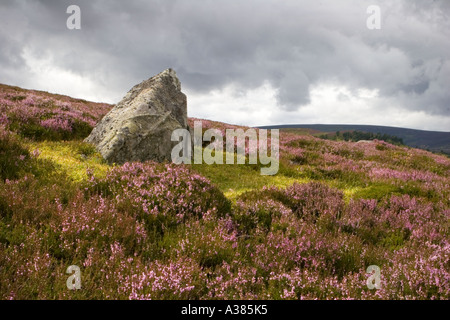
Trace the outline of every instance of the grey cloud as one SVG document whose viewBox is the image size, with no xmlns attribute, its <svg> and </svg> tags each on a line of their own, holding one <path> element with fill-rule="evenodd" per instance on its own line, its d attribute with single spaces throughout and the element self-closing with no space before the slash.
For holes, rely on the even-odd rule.
<svg viewBox="0 0 450 320">
<path fill-rule="evenodd" d="M 147 1 L 74 1 L 22 1 L 0 6 L 0 39 L 3 44 L 0 50 L 0 66 L 18 69 L 23 60 L 21 53 L 25 48 L 37 56 L 50 57 L 56 65 L 123 92 L 132 85 L 168 67 L 176 68 L 184 86 L 195 92 L 207 92 L 233 83 L 243 90 L 252 89 L 268 82 L 278 89 L 277 101 L 282 110 L 294 111 L 309 103 L 311 89 L 314 85 L 331 82 L 346 86 L 352 91 L 360 88 L 377 89 L 381 95 L 403 108 L 448 116 L 450 94 L 446 87 L 449 78 L 450 48 L 449 1 L 375 1 L 371 0 L 319 1 L 235 0 Z M 68 31 L 65 26 L 67 16 L 65 10 L 69 4 L 78 4 L 82 10 L 82 31 Z M 382 9 L 382 30 L 368 30 L 366 26 L 366 7 L 377 3 Z M 22 17 L 19 23 L 5 20 L 8 16 Z"/>
</svg>

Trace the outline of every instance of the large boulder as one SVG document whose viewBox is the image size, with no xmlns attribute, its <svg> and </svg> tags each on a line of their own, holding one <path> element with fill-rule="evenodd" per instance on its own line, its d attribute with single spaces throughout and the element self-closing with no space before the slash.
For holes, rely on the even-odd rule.
<svg viewBox="0 0 450 320">
<path fill-rule="evenodd" d="M 99 122 L 85 141 L 94 144 L 103 157 L 110 163 L 122 164 L 129 161 L 141 161 L 152 160 L 160 162 L 171 159 L 171 151 L 176 142 L 171 142 L 171 135 L 174 129 L 188 129 L 187 114 L 187 103 L 186 96 L 181 91 L 181 85 L 174 70 L 169 69 L 133 87 L 121 101 Z"/>
</svg>

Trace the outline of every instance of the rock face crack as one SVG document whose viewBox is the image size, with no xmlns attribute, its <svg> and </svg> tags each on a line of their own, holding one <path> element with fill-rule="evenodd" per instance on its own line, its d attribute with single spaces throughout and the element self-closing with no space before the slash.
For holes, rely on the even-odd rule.
<svg viewBox="0 0 450 320">
<path fill-rule="evenodd" d="M 187 100 L 185 94 L 181 92 L 181 84 L 174 70 L 168 69 L 159 74 L 134 86 L 116 106 L 99 122 L 85 141 L 94 144 L 103 157 L 110 163 L 122 164 L 131 161 L 143 161 L 152 160 L 160 162 L 171 160 L 171 151 L 176 142 L 171 142 L 171 135 L 174 129 L 188 129 L 187 114 Z"/>
</svg>

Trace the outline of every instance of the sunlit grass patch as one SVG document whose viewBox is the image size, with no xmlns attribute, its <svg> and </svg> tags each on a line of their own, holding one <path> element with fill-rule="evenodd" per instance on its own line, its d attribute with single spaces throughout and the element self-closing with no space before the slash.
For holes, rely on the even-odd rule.
<svg viewBox="0 0 450 320">
<path fill-rule="evenodd" d="M 236 189 L 232 189 L 224 190 L 224 193 L 227 198 L 234 201 L 242 194 L 248 191 L 259 190 L 265 187 L 269 187 L 286 188 L 290 186 L 296 182 L 299 183 L 306 183 L 310 180 L 287 177 L 280 175 L 279 176 L 275 175 L 276 176 L 267 176 L 265 181 L 262 180 L 253 185 L 249 184 L 250 185 L 243 184 L 240 188 Z"/>
<path fill-rule="evenodd" d="M 360 192 L 361 188 L 359 187 L 350 187 L 343 189 L 344 196 L 344 200 L 347 205 L 349 203 L 351 199 L 353 199 L 358 192 Z"/>
<path fill-rule="evenodd" d="M 87 170 L 91 171 L 96 177 L 104 177 L 109 167 L 107 163 L 103 159 L 100 154 L 96 152 L 93 146 L 80 141 L 44 141 L 42 142 L 28 142 L 24 144 L 30 152 L 39 152 L 39 158 L 49 160 L 58 165 L 57 169 L 68 176 L 73 182 L 80 182 L 85 181 L 88 177 Z"/>
<path fill-rule="evenodd" d="M 247 191 L 258 190 L 262 189 L 265 186 L 272 186 L 284 188 L 291 185 L 295 182 L 304 183 L 310 180 L 306 179 L 295 178 L 278 174 L 270 176 L 271 175 L 261 175 L 258 168 L 256 172 L 254 167 L 250 165 L 240 165 L 236 164 L 232 165 L 219 165 L 215 164 L 211 165 L 201 164 L 203 165 L 192 165 L 192 168 L 200 174 L 211 180 L 211 182 L 217 186 L 230 200 L 234 200 L 241 194 Z"/>
<path fill-rule="evenodd" d="M 396 186 L 387 183 L 383 183 L 379 182 L 380 183 L 372 183 L 366 187 L 362 188 L 355 188 L 352 193 L 352 199 L 373 199 L 380 200 L 386 197 L 388 197 L 394 194 L 399 195 L 401 194 Z"/>
</svg>

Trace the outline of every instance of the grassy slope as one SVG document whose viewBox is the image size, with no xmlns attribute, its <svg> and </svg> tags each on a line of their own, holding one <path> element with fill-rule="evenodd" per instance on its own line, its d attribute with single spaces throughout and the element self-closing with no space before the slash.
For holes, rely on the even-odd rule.
<svg viewBox="0 0 450 320">
<path fill-rule="evenodd" d="M 0 298 L 43 298 L 207 298 L 395 298 L 449 298 L 448 228 L 450 169 L 450 159 L 420 150 L 390 145 L 379 141 L 364 144 L 328 141 L 315 138 L 310 131 L 288 131 L 281 134 L 281 159 L 279 173 L 274 176 L 261 176 L 258 165 L 192 165 L 189 179 L 183 168 L 162 167 L 152 164 L 142 168 L 132 166 L 110 168 L 92 146 L 80 141 L 111 106 L 86 102 L 61 96 L 1 85 L 0 90 L 0 173 Z M 379 264 L 385 273 L 385 288 L 377 294 L 365 288 L 365 268 L 370 264 Z M 65 287 L 65 268 L 71 264 L 83 266 L 83 291 L 69 292 Z M 203 128 L 237 128 L 223 123 L 203 121 Z M 155 208 L 160 212 L 155 221 L 147 211 Z M 205 186 L 202 175 L 220 190 Z M 220 191 L 231 201 L 231 208 L 227 209 L 226 200 L 221 198 Z M 204 188 L 202 192 L 195 193 L 196 188 Z M 160 185 L 151 181 L 167 181 Z M 147 273 L 146 280 L 138 277 Z"/>
</svg>

